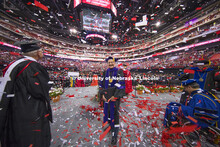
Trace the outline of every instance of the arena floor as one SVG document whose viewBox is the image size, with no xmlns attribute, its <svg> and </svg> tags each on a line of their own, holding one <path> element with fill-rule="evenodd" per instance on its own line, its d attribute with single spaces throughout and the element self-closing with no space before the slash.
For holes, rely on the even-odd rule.
<svg viewBox="0 0 220 147">
<path fill-rule="evenodd" d="M 60 102 L 52 103 L 54 123 L 51 124 L 52 137 L 51 146 L 53 147 L 76 146 L 80 147 L 81 146 L 85 147 L 86 146 L 100 146 L 102 147 L 110 145 L 111 135 L 109 132 L 100 142 L 100 135 L 103 134 L 102 125 L 102 109 L 98 107 L 98 102 L 91 100 L 97 92 L 97 87 L 79 87 L 75 88 L 67 88 L 62 96 Z M 136 98 L 132 98 L 132 94 L 127 98 L 126 98 L 121 101 L 120 120 L 120 126 L 121 130 L 118 137 L 118 141 L 117 146 L 147 146 L 145 147 L 154 146 L 161 146 L 161 139 L 163 127 L 162 126 L 162 122 L 164 115 L 164 111 L 167 104 L 172 101 L 179 101 L 180 93 L 165 93 L 161 94 L 144 94 Z"/>
</svg>

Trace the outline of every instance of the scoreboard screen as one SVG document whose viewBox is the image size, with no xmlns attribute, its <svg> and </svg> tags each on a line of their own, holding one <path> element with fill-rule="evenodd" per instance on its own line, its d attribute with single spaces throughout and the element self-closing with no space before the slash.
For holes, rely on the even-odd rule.
<svg viewBox="0 0 220 147">
<path fill-rule="evenodd" d="M 87 8 L 83 8 L 81 12 L 82 23 L 83 28 L 81 29 L 95 32 L 107 33 L 107 35 L 110 31 L 111 18 L 111 14 L 106 12 L 96 10 Z"/>
</svg>

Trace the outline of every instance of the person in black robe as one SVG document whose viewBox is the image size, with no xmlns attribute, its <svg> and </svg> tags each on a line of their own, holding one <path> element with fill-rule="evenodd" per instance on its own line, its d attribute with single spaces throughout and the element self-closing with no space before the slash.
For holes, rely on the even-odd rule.
<svg viewBox="0 0 220 147">
<path fill-rule="evenodd" d="M 50 104 L 49 91 L 50 87 L 49 82 L 49 76 L 45 68 L 36 61 L 43 58 L 43 51 L 38 45 L 36 41 L 30 42 L 24 42 L 20 44 L 24 57 L 21 58 L 7 66 L 3 73 L 5 74 L 2 80 L 1 78 L 0 97 L 0 136 L 2 147 L 31 147 L 29 146 L 38 147 L 49 147 L 50 145 L 51 139 L 50 122 L 52 122 L 52 113 Z"/>
<path fill-rule="evenodd" d="M 99 87 L 102 88 L 101 93 L 100 91 L 101 96 L 104 101 L 104 113 L 103 124 L 105 124 L 105 126 L 108 122 L 111 127 L 112 137 L 111 144 L 114 145 L 117 143 L 117 137 L 119 130 L 119 115 L 120 99 L 124 97 L 122 96 L 125 96 L 125 84 L 123 70 L 116 68 L 115 65 L 116 59 L 112 57 L 108 57 L 106 60 L 107 63 L 108 61 L 108 67 L 109 67 L 103 74 L 103 78 L 102 76 L 101 80 L 99 84 Z"/>
</svg>

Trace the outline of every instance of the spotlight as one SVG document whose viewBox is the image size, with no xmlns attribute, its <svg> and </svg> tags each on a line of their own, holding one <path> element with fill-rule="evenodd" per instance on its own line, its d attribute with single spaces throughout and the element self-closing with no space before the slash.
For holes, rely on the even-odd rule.
<svg viewBox="0 0 220 147">
<path fill-rule="evenodd" d="M 158 21 L 156 24 L 157 27 L 160 26 L 160 22 Z"/>
<path fill-rule="evenodd" d="M 139 31 L 141 30 L 137 27 L 133 28 Z"/>
<path fill-rule="evenodd" d="M 113 34 L 112 37 L 113 39 L 117 39 L 119 37 L 117 35 Z"/>
<path fill-rule="evenodd" d="M 74 28 L 69 30 L 71 31 L 69 32 L 76 34 L 77 32 L 78 31 Z"/>
</svg>

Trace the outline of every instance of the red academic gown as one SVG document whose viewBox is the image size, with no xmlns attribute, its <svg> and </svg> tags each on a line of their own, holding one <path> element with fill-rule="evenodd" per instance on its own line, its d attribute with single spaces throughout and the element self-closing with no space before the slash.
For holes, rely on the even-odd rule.
<svg viewBox="0 0 220 147">
<path fill-rule="evenodd" d="M 75 87 L 85 87 L 85 84 L 83 79 L 77 79 L 76 82 Z"/>
<path fill-rule="evenodd" d="M 128 94 L 131 92 L 132 92 L 132 85 L 131 74 L 129 70 L 125 69 L 123 71 L 125 79 L 125 93 Z"/>
</svg>

